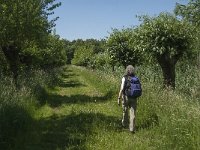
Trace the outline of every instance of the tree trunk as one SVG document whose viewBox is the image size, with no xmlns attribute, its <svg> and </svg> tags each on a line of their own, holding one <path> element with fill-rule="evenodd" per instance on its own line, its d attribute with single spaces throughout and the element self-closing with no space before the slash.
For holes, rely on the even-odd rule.
<svg viewBox="0 0 200 150">
<path fill-rule="evenodd" d="M 175 89 L 175 65 L 177 61 L 176 59 L 176 62 L 173 58 L 169 58 L 167 54 L 161 54 L 163 55 L 159 55 L 157 58 L 158 62 L 161 67 L 163 74 L 163 81 L 164 87 L 170 87 L 174 89 Z"/>
<path fill-rule="evenodd" d="M 18 85 L 17 82 L 18 73 L 19 57 L 19 52 L 15 46 L 5 46 L 1 48 L 3 49 L 2 50 L 5 56 L 10 68 L 11 72 L 12 72 L 14 81 L 16 86 Z"/>
<path fill-rule="evenodd" d="M 169 87 L 173 87 L 171 88 L 175 89 L 175 65 L 169 64 L 171 63 L 168 63 L 164 64 L 160 64 L 162 69 L 164 79 L 163 84 L 164 82 L 164 86 Z"/>
</svg>

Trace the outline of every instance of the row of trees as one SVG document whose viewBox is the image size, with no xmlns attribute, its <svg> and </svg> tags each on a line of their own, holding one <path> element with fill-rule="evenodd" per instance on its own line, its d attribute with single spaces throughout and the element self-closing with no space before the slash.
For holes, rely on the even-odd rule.
<svg viewBox="0 0 200 150">
<path fill-rule="evenodd" d="M 162 13 L 157 17 L 152 18 L 145 16 L 141 18 L 143 22 L 139 26 L 132 29 L 132 30 L 128 29 L 120 31 L 114 31 L 108 40 L 108 50 L 110 54 L 115 61 L 120 61 L 124 67 L 130 63 L 136 65 L 142 63 L 146 60 L 152 60 L 159 64 L 163 72 L 164 82 L 165 85 L 175 87 L 175 66 L 179 59 L 185 54 L 190 53 L 191 48 L 194 36 L 194 29 L 192 25 L 186 21 L 181 20 L 177 19 L 174 15 L 166 13 Z M 118 36 L 120 32 L 121 36 Z"/>
<path fill-rule="evenodd" d="M 177 63 L 180 59 L 187 58 L 187 56 L 193 56 L 199 53 L 199 42 L 198 38 L 200 34 L 199 33 L 199 21 L 200 13 L 199 15 L 200 4 L 200 0 L 192 0 L 186 5 L 177 4 L 175 9 L 174 14 L 166 13 L 162 13 L 155 17 L 143 16 L 139 18 L 142 23 L 138 26 L 132 28 L 122 29 L 123 30 L 114 29 L 108 38 L 101 45 L 105 44 L 104 49 L 99 52 L 95 52 L 94 43 L 89 45 L 79 44 L 78 48 L 74 50 L 74 56 L 71 63 L 78 65 L 88 66 L 91 64 L 95 67 L 104 65 L 105 64 L 109 64 L 114 67 L 117 63 L 125 67 L 129 64 L 140 65 L 149 62 L 153 62 L 159 64 L 162 70 L 163 74 L 164 81 L 164 85 L 168 87 L 170 86 L 175 88 L 175 67 Z M 101 62 L 105 62 L 99 65 L 97 60 L 101 56 Z M 97 62 L 96 64 L 94 60 Z"/>
<path fill-rule="evenodd" d="M 71 42 L 66 40 L 60 40 L 59 36 L 54 33 L 52 35 L 52 26 L 54 28 L 57 17 L 50 21 L 48 20 L 48 16 L 53 14 L 55 9 L 61 5 L 53 0 L 12 0 L 8 1 L 0 0 L 0 52 L 0 70 L 10 70 L 12 73 L 15 80 L 16 81 L 20 69 L 35 67 L 41 67 L 45 68 L 49 67 L 62 65 L 66 63 L 97 68 L 107 65 L 111 65 L 113 68 L 117 65 L 127 66 L 129 64 L 139 65 L 150 61 L 158 63 L 162 68 L 165 85 L 175 87 L 175 66 L 179 60 L 185 56 L 197 54 L 198 49 L 200 45 L 199 38 L 199 30 L 200 25 L 199 18 L 200 0 L 192 0 L 186 5 L 177 4 L 174 13 L 176 14 L 162 13 L 156 17 L 151 17 L 145 16 L 139 17 L 141 24 L 135 27 L 121 30 L 114 29 L 110 35 L 106 40 L 99 40 L 89 39 L 84 41 L 80 39 Z"/>
</svg>

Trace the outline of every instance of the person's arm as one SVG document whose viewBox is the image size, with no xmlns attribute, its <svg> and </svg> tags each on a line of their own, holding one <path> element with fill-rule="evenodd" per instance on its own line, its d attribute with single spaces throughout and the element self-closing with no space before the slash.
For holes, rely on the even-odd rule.
<svg viewBox="0 0 200 150">
<path fill-rule="evenodd" d="M 118 99 L 118 105 L 120 105 L 121 101 L 122 91 L 120 88 Z"/>
<path fill-rule="evenodd" d="M 125 78 L 123 76 L 121 85 L 120 90 L 118 96 L 118 105 L 120 105 L 121 100 L 124 86 L 125 82 Z"/>
</svg>

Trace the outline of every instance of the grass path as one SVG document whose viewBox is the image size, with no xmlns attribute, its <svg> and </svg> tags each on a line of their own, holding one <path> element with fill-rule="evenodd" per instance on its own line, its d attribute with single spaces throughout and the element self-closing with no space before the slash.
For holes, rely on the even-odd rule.
<svg viewBox="0 0 200 150">
<path fill-rule="evenodd" d="M 121 110 L 116 104 L 115 97 L 112 96 L 116 95 L 107 84 L 102 82 L 93 74 L 83 69 L 71 66 L 68 66 L 63 73 L 61 77 L 61 81 L 58 86 L 57 86 L 52 89 L 47 89 L 45 98 L 40 101 L 40 107 L 35 115 L 35 120 L 33 124 L 33 130 L 27 133 L 25 142 L 21 146 L 28 150 L 63 150 L 74 149 L 86 150 L 90 149 L 101 150 L 111 149 L 116 150 L 132 150 L 134 146 L 137 149 L 142 149 L 146 148 L 151 149 L 150 142 L 147 135 L 146 138 L 141 131 L 134 136 L 127 131 L 122 130 L 120 126 Z M 148 132 L 144 133 L 148 135 Z"/>
</svg>

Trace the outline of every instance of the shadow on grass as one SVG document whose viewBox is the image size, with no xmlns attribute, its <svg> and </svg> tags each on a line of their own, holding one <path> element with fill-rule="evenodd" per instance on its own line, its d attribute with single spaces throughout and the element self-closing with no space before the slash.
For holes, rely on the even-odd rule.
<svg viewBox="0 0 200 150">
<path fill-rule="evenodd" d="M 86 148 L 86 144 L 85 144 L 90 137 L 91 136 L 98 130 L 104 130 L 111 132 L 120 130 L 120 126 L 118 125 L 118 121 L 116 117 L 108 116 L 99 113 L 93 114 L 95 113 L 84 113 L 76 114 L 72 113 L 71 115 L 64 117 L 60 117 L 55 115 L 38 121 L 34 124 L 34 129 L 30 135 L 26 142 L 23 143 L 21 149 L 38 150 L 55 150 L 76 149 L 85 150 Z"/>
<path fill-rule="evenodd" d="M 76 74 L 73 73 L 73 72 L 70 72 L 66 73 L 61 73 L 60 77 L 63 78 L 69 78 L 77 76 L 80 76 Z"/>
<path fill-rule="evenodd" d="M 80 104 L 91 103 L 95 103 L 104 102 L 112 98 L 114 94 L 113 91 L 109 91 L 103 96 L 89 96 L 84 94 L 79 94 L 67 96 L 64 95 L 64 96 L 57 94 L 50 93 L 45 90 L 46 89 L 41 89 L 42 93 L 40 96 L 39 100 L 39 104 L 42 105 L 47 104 L 52 107 L 58 107 L 64 104 Z M 88 86 L 81 83 L 81 82 L 70 80 L 66 81 L 62 80 L 61 81 L 58 85 L 58 87 L 65 88 L 85 87 Z M 70 71 L 67 73 L 70 74 Z"/>
<path fill-rule="evenodd" d="M 73 81 L 69 78 L 73 78 L 78 76 L 80 76 L 76 74 L 71 70 L 66 67 L 67 68 L 62 69 L 65 70 L 59 74 L 61 75 L 58 77 L 58 82 L 57 80 L 56 86 L 63 87 L 63 88 L 81 86 L 85 86 L 79 82 L 75 81 Z M 66 79 L 70 79 L 70 81 L 63 81 Z"/>
<path fill-rule="evenodd" d="M 64 68 L 62 73 L 60 75 L 61 78 L 69 78 L 77 76 L 79 76 L 79 75 L 74 73 L 71 68 L 70 70 L 67 66 L 66 68 Z"/>
<path fill-rule="evenodd" d="M 39 102 L 40 104 L 41 105 L 47 104 L 51 107 L 58 107 L 64 104 L 78 104 L 93 103 L 97 103 L 104 102 L 112 98 L 113 94 L 113 92 L 112 91 L 108 91 L 106 95 L 98 97 L 99 96 L 90 96 L 82 94 L 78 94 L 69 96 L 65 96 L 54 94 L 44 93 L 42 93 L 46 95 L 44 98 L 44 95 L 42 99 L 41 97 Z"/>
<path fill-rule="evenodd" d="M 30 125 L 31 124 L 34 122 L 31 115 L 31 111 L 25 105 L 24 107 L 24 102 L 15 101 L 13 98 L 13 102 L 1 103 L 1 105 L 3 109 L 0 109 L 0 149 L 3 150 L 12 150 L 15 144 L 16 144 L 16 140 L 21 136 L 21 133 L 25 133 L 29 131 Z"/>
<path fill-rule="evenodd" d="M 77 81 L 70 81 L 62 82 L 64 81 L 60 82 L 59 81 L 58 86 L 63 88 L 76 87 L 80 87 L 83 86 L 81 87 L 87 86 Z"/>
</svg>

